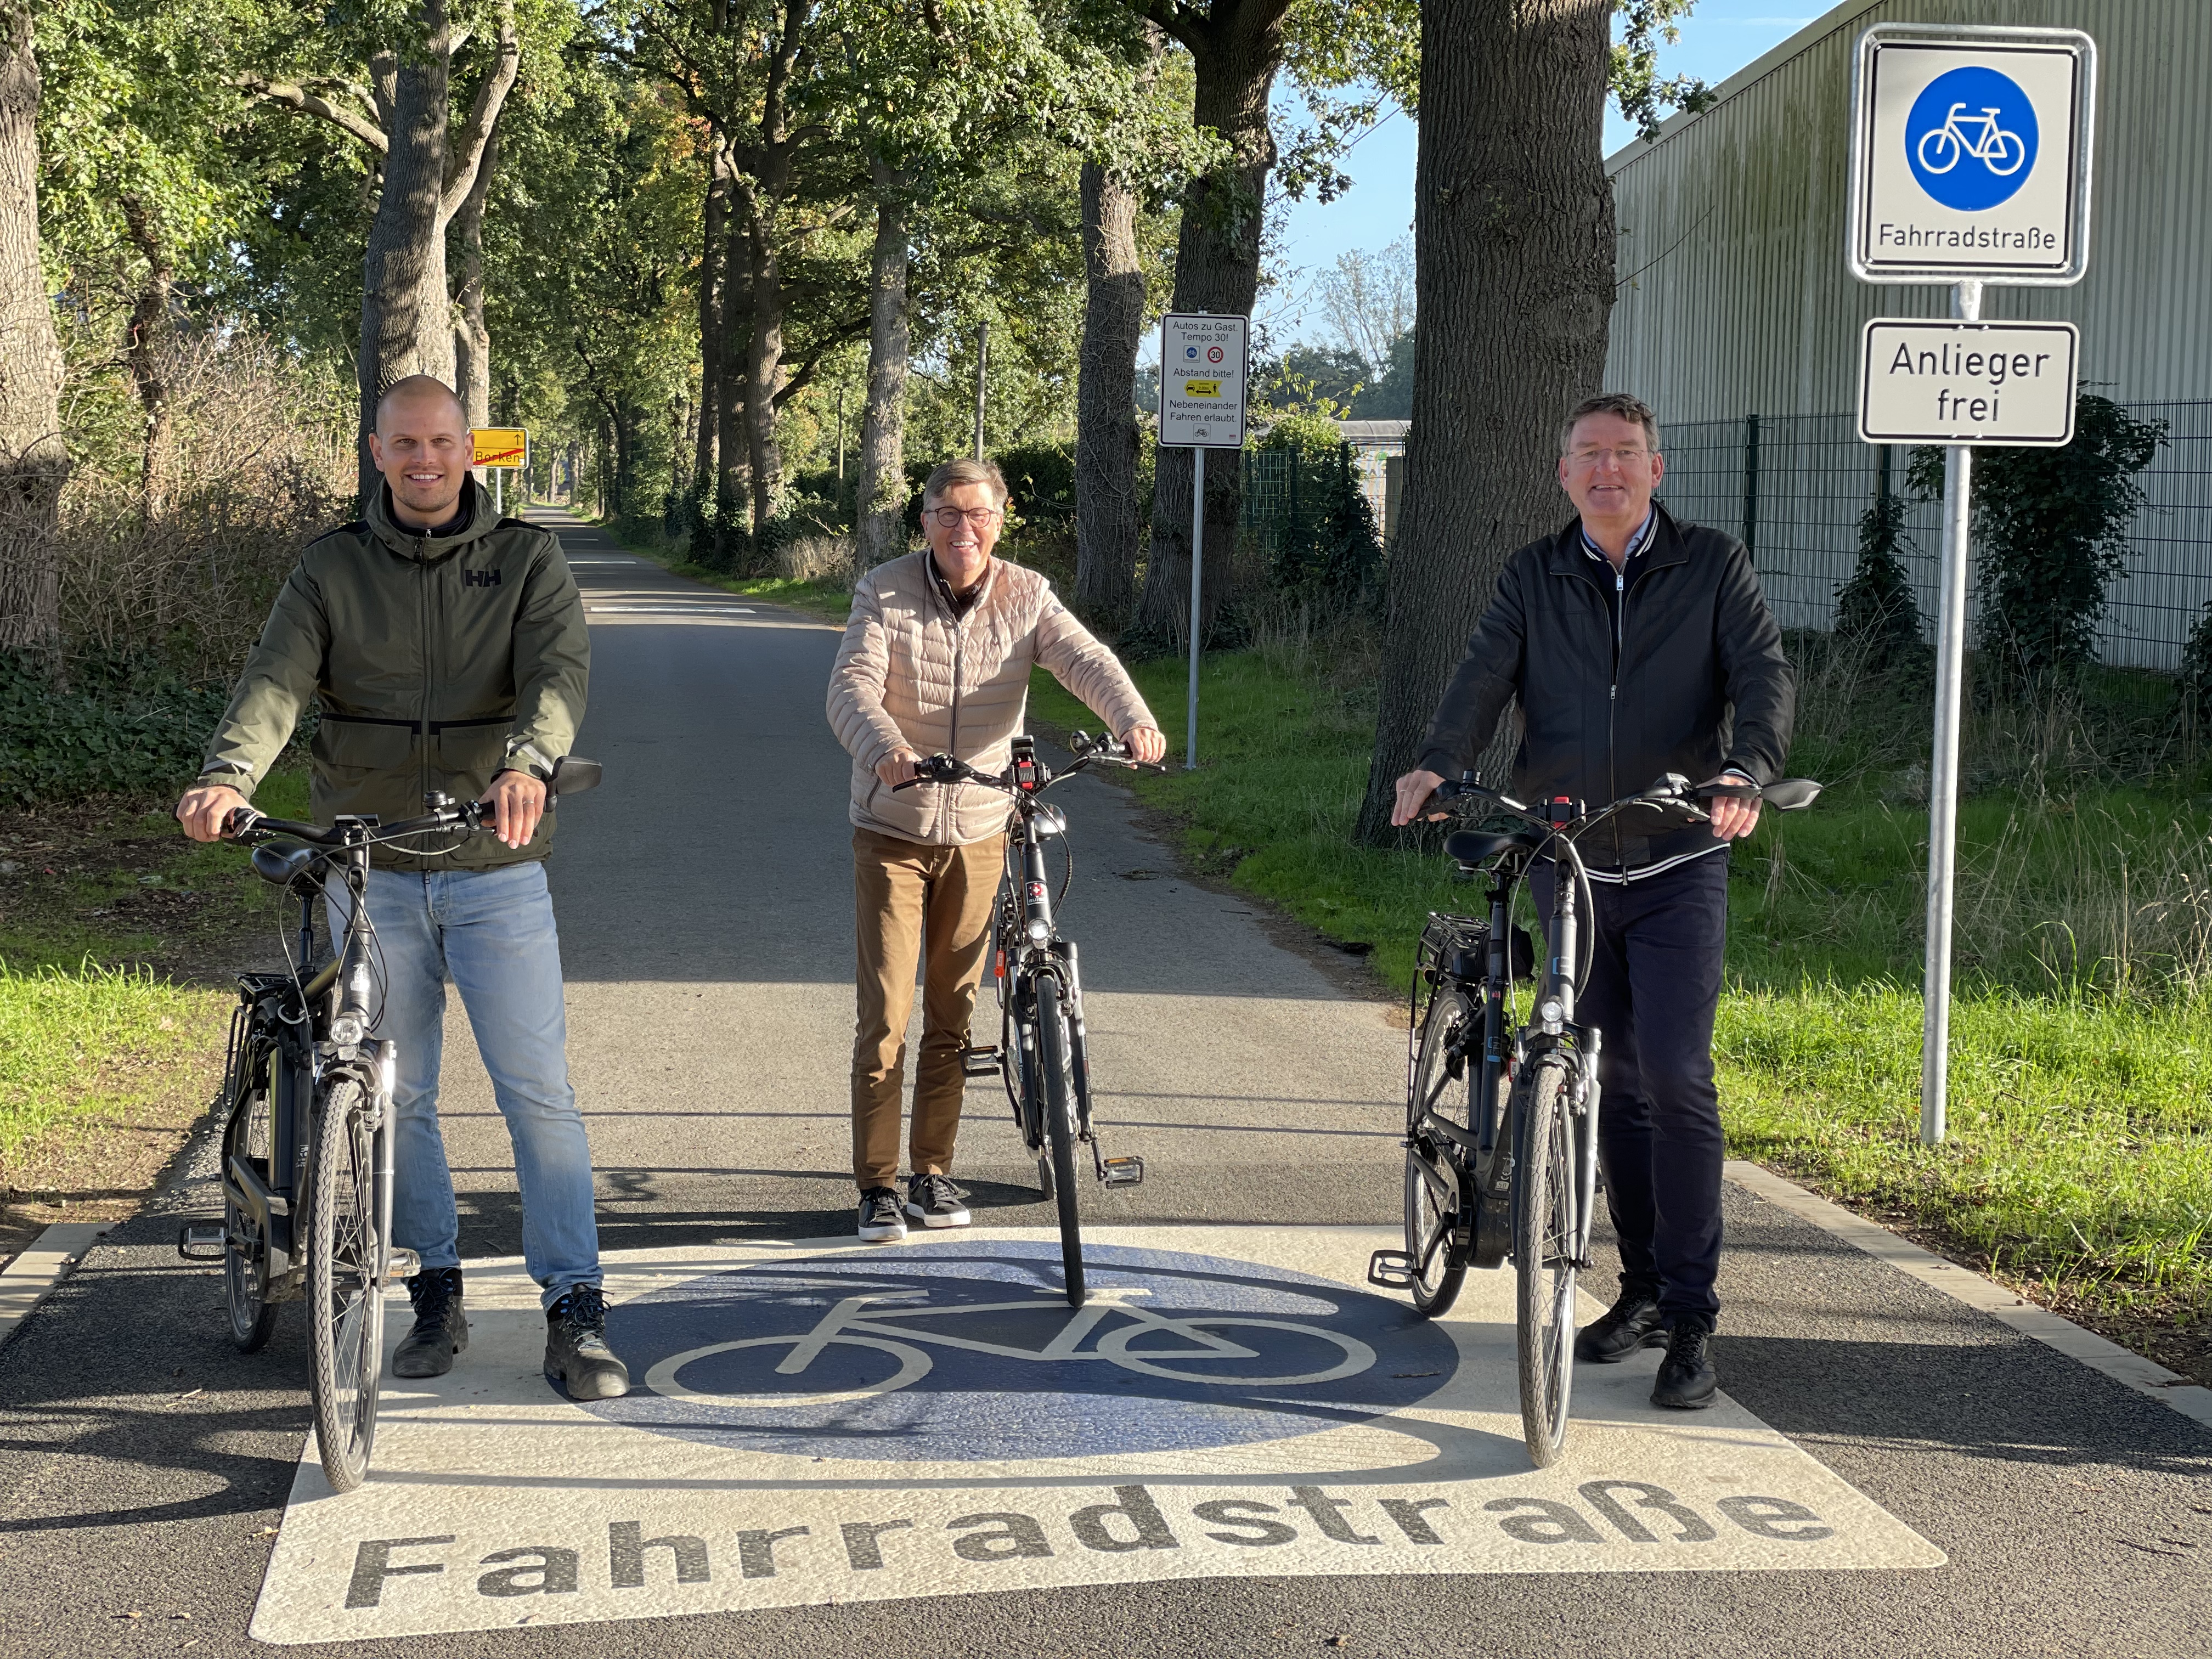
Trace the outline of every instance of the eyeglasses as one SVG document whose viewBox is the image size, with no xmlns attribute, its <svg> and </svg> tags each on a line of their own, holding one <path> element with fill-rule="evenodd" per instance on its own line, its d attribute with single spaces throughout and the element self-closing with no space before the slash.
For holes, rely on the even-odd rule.
<svg viewBox="0 0 2212 1659">
<path fill-rule="evenodd" d="M 1568 458 L 1575 466 L 1586 470 L 1595 468 L 1609 458 L 1626 471 L 1651 459 L 1655 452 L 1640 446 L 1613 448 L 1595 447 L 1576 449 Z"/>
<path fill-rule="evenodd" d="M 971 527 L 979 530 L 986 527 L 1000 515 L 1001 509 L 992 507 L 967 509 L 946 507 L 930 510 L 930 515 L 939 526 L 949 530 L 959 528 L 963 520 Z"/>
</svg>

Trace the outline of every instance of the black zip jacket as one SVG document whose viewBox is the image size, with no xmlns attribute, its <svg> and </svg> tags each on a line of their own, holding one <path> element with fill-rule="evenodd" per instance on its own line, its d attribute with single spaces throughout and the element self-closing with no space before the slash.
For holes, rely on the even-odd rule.
<svg viewBox="0 0 2212 1659">
<path fill-rule="evenodd" d="M 1526 720 L 1510 793 L 1529 803 L 1562 795 L 1599 806 L 1675 771 L 1699 782 L 1732 767 L 1765 785 L 1781 777 L 1794 721 L 1795 678 L 1746 547 L 1735 538 L 1656 509 L 1658 522 L 1641 571 L 1620 596 L 1618 628 L 1605 586 L 1616 580 L 1612 566 L 1586 553 L 1579 520 L 1512 554 L 1425 736 L 1419 767 L 1451 779 L 1474 768 L 1510 702 L 1517 696 Z M 1582 844 L 1591 867 L 1626 872 L 1711 847 L 1707 825 L 1662 828 L 1653 813 L 1623 813 Z"/>
</svg>

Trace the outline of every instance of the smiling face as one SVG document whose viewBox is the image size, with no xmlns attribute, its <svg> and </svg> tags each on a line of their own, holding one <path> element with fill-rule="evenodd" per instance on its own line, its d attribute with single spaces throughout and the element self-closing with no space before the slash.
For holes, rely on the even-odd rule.
<svg viewBox="0 0 2212 1659">
<path fill-rule="evenodd" d="M 1003 503 L 992 486 L 985 483 L 957 483 L 947 485 L 939 495 L 929 497 L 922 517 L 928 545 L 940 571 L 956 591 L 964 591 L 982 576 L 1003 526 Z"/>
<path fill-rule="evenodd" d="M 1651 447 L 1643 423 L 1608 411 L 1587 415 L 1575 423 L 1559 463 L 1559 479 L 1586 523 L 1595 526 L 1640 524 L 1650 508 L 1653 495 L 1664 474 L 1663 458 Z"/>
<path fill-rule="evenodd" d="M 474 444 L 459 399 L 441 384 L 427 377 L 415 377 L 395 385 L 379 405 L 376 430 L 368 438 L 372 459 L 389 486 L 396 518 L 409 527 L 426 530 L 452 518 L 472 459 Z"/>
</svg>

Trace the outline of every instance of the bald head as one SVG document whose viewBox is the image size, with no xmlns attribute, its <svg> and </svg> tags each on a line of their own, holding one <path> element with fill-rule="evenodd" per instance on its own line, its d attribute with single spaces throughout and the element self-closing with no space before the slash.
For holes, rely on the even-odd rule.
<svg viewBox="0 0 2212 1659">
<path fill-rule="evenodd" d="M 452 430 L 467 431 L 466 413 L 457 394 L 442 381 L 427 374 L 403 377 L 384 391 L 377 404 L 375 428 L 380 434 L 390 432 L 394 417 L 404 418 L 410 425 L 420 425 L 427 419 L 435 424 L 440 416 L 449 416 Z"/>
<path fill-rule="evenodd" d="M 378 400 L 375 429 L 368 437 L 372 459 L 387 483 L 394 518 L 408 528 L 424 531 L 443 526 L 454 518 L 473 458 L 473 442 L 463 407 L 453 390 L 432 376 L 414 374 L 393 383 Z"/>
</svg>

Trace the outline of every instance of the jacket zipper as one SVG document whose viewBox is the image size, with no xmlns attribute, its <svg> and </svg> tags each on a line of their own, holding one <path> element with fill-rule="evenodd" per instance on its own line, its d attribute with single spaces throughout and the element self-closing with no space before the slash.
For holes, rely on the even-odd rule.
<svg viewBox="0 0 2212 1659">
<path fill-rule="evenodd" d="M 426 797 L 431 789 L 430 720 L 434 667 L 432 659 L 436 635 L 434 616 L 435 573 L 428 562 L 428 537 L 421 537 L 417 544 L 417 567 L 422 579 L 422 688 L 418 712 L 421 752 L 419 793 Z"/>
<path fill-rule="evenodd" d="M 1615 568 L 1615 612 L 1616 635 L 1608 697 L 1608 792 L 1610 799 L 1619 799 L 1617 771 L 1617 708 L 1618 683 L 1625 646 L 1625 629 L 1627 592 L 1625 583 L 1625 555 L 1622 565 Z M 1612 824 L 1616 869 L 1624 867 L 1617 817 Z"/>
</svg>

